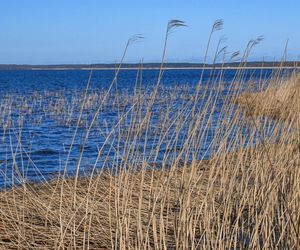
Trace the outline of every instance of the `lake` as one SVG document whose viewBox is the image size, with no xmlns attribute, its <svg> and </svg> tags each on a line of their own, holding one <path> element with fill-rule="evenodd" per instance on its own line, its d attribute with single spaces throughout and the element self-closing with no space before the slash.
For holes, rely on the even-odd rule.
<svg viewBox="0 0 300 250">
<path fill-rule="evenodd" d="M 0 71 L 0 186 L 9 185 L 26 181 L 40 181 L 44 178 L 48 179 L 61 173 L 65 169 L 70 176 L 76 170 L 76 165 L 80 164 L 80 171 L 83 175 L 93 169 L 110 168 L 118 166 L 124 159 L 125 150 L 131 150 L 136 156 L 127 160 L 132 164 L 138 164 L 143 161 L 151 162 L 158 165 L 168 157 L 172 158 L 169 147 L 180 150 L 187 137 L 187 132 L 190 124 L 188 119 L 183 118 L 190 116 L 193 105 L 191 101 L 194 97 L 202 70 L 169 70 L 165 71 L 152 108 L 153 113 L 147 129 L 134 139 L 133 132 L 138 121 L 142 121 L 151 100 L 151 94 L 157 81 L 159 70 L 145 70 L 141 72 L 134 70 L 121 70 L 114 85 L 110 86 L 115 74 L 115 70 L 99 70 L 92 73 L 85 106 L 80 111 L 90 72 L 82 70 L 74 71 Z M 208 89 L 216 96 L 216 105 L 206 137 L 197 153 L 197 158 L 202 159 L 208 158 L 210 154 L 209 146 L 221 114 L 226 96 L 237 71 L 228 69 L 223 71 L 217 70 L 213 71 L 209 70 L 204 71 L 200 88 L 200 93 Z M 259 79 L 269 79 L 272 75 L 272 70 L 246 70 L 240 80 L 244 83 L 243 87 L 248 88 L 249 80 L 256 89 Z M 178 119 L 178 111 L 183 122 L 175 142 L 174 135 L 176 128 L 171 123 L 173 119 Z M 90 129 L 88 139 L 85 144 L 86 133 L 97 109 L 99 113 L 95 118 L 95 123 Z M 80 113 L 82 114 L 71 151 L 70 148 Z M 203 108 L 206 103 L 204 96 L 204 100 L 196 104 L 196 110 Z M 221 88 L 217 89 L 216 83 L 221 81 L 217 78 L 222 78 Z M 82 161 L 78 163 L 78 158 L 82 152 Z M 66 167 L 66 160 L 69 153 L 69 160 Z M 165 140 L 161 140 L 163 132 Z M 163 125 L 168 123 L 168 129 Z"/>
</svg>

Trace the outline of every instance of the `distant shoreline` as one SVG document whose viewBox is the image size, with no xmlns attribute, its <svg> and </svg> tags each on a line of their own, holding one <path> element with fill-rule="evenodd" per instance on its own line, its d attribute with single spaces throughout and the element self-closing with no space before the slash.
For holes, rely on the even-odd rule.
<svg viewBox="0 0 300 250">
<path fill-rule="evenodd" d="M 234 69 L 232 70 L 241 69 L 300 69 L 300 66 L 296 67 L 288 66 L 282 67 L 276 66 L 274 67 L 163 67 L 164 70 L 210 70 L 214 69 L 223 70 L 227 70 Z M 59 70 L 63 71 L 70 70 L 95 70 L 99 71 L 104 70 L 116 70 L 119 68 L 109 68 L 111 67 L 105 68 L 54 68 L 48 67 L 50 68 L 41 68 L 21 69 L 17 69 L 20 70 L 42 70 L 40 71 L 47 70 L 55 70 L 59 71 Z M 124 68 L 120 68 L 120 70 L 138 70 L 142 68 L 136 67 L 122 67 Z M 143 68 L 142 69 L 143 70 L 158 70 L 161 68 L 155 67 L 150 67 L 148 68 Z"/>
<path fill-rule="evenodd" d="M 166 70 L 200 70 L 205 69 L 209 70 L 214 69 L 257 69 L 300 69 L 300 63 L 296 61 L 282 62 L 257 62 L 253 62 L 241 63 L 243 64 L 237 62 L 233 63 L 223 63 L 225 64 L 218 63 L 214 64 L 194 63 L 165 63 L 163 69 Z M 119 64 L 63 64 L 41 65 L 31 65 L 23 64 L 25 65 L 11 64 L 0 64 L 0 70 L 92 70 L 114 70 L 118 69 Z M 123 63 L 120 69 L 123 70 L 137 70 L 142 68 L 144 70 L 159 70 L 161 65 L 160 63 L 146 63 L 142 64 L 132 63 Z"/>
</svg>

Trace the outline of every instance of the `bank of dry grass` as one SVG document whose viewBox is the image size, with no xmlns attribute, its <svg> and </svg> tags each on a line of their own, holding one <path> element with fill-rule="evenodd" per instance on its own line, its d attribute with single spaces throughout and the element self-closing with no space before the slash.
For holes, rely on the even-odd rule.
<svg viewBox="0 0 300 250">
<path fill-rule="evenodd" d="M 128 171 L 115 176 L 105 171 L 91 179 L 83 178 L 77 183 L 76 204 L 74 208 L 74 180 L 70 179 L 65 181 L 58 179 L 43 185 L 27 185 L 0 194 L 1 212 L 0 223 L 1 227 L 0 240 L 2 248 L 35 249 L 70 249 L 86 247 L 90 249 L 113 248 L 129 249 L 154 248 L 175 248 L 179 249 L 198 248 L 202 249 L 255 248 L 268 249 L 272 248 L 295 249 L 299 246 L 299 192 L 300 188 L 299 151 L 290 145 L 268 146 L 268 154 L 258 148 L 242 149 L 236 153 L 216 155 L 209 161 L 194 163 L 190 167 L 174 168 L 169 171 L 146 170 L 135 173 Z"/>
<path fill-rule="evenodd" d="M 281 85 L 272 86 L 260 92 L 238 96 L 237 101 L 242 107 L 237 109 L 230 99 L 224 110 L 230 118 L 220 120 L 218 124 L 220 133 L 216 132 L 212 142 L 213 155 L 207 160 L 181 162 L 176 159 L 169 168 L 157 169 L 145 162 L 137 168 L 131 165 L 130 160 L 121 162 L 123 167 L 116 172 L 105 170 L 78 179 L 61 176 L 43 184 L 26 184 L 0 193 L 0 246 L 4 249 L 107 249 L 111 248 L 122 249 L 233 249 L 297 249 L 300 245 L 299 237 L 300 227 L 300 160 L 298 116 L 298 77 L 293 76 Z M 200 126 L 200 132 L 190 137 L 187 142 L 196 144 L 205 141 L 205 125 L 201 124 L 199 119 L 194 126 Z M 277 118 L 270 135 L 262 136 L 271 127 L 265 119 L 259 119 L 261 116 Z M 214 106 L 198 111 L 196 118 L 208 114 Z M 129 146 L 127 158 L 136 156 L 137 152 L 131 151 Z M 238 129 L 246 126 L 251 129 L 250 134 Z M 215 99 L 209 90 L 206 94 L 214 104 Z M 230 137 L 234 127 L 234 136 Z M 190 150 L 187 146 L 181 150 Z M 243 114 L 246 108 L 248 115 Z M 133 135 L 139 132 L 134 130 Z"/>
<path fill-rule="evenodd" d="M 246 109 L 248 113 L 252 113 L 254 115 L 266 115 L 273 118 L 277 120 L 286 121 L 297 119 L 300 117 L 300 78 L 298 74 L 294 74 L 289 78 L 275 79 L 271 80 L 270 86 L 265 90 L 257 92 L 250 92 L 242 94 L 236 101 L 242 108 Z"/>
<path fill-rule="evenodd" d="M 183 155 L 207 140 L 206 131 L 217 102 L 218 94 L 210 90 L 200 95 L 198 101 L 204 96 L 209 97 L 208 101 L 212 106 L 206 105 L 201 109 L 195 111 L 186 142 L 179 153 L 169 155 L 174 158 L 170 166 L 162 165 L 158 168 L 143 160 L 138 167 L 132 164 L 139 154 L 128 139 L 127 150 L 118 172 L 105 170 L 80 178 L 68 178 L 64 175 L 43 184 L 25 184 L 0 193 L 0 246 L 4 249 L 110 249 L 244 249 L 297 249 L 300 245 L 300 159 L 298 115 L 299 111 L 299 81 L 297 76 L 293 76 L 286 82 L 280 79 L 275 87 L 271 85 L 260 92 L 239 95 L 234 102 L 228 97 L 228 105 L 223 106 L 223 118 L 218 120 L 215 134 L 211 141 L 211 149 L 213 153 L 209 160 L 180 161 L 179 155 Z M 170 121 L 164 123 L 157 138 L 162 141 L 169 142 L 164 136 L 173 120 L 178 128 L 174 133 L 178 135 L 183 118 L 178 120 L 181 110 L 176 117 L 171 116 Z M 140 126 L 145 119 L 132 118 L 129 131 L 134 139 L 143 131 L 147 131 L 147 122 Z M 118 133 L 123 137 L 130 137 L 128 133 Z M 207 123 L 201 123 L 203 117 L 208 117 Z M 233 103 L 241 104 L 238 109 Z M 275 122 L 269 119 L 267 117 L 276 118 Z M 138 107 L 134 114 L 140 114 Z M 147 114 L 151 119 L 151 111 Z M 154 153 L 159 149 L 153 148 Z M 163 118 L 167 113 L 162 113 Z"/>
</svg>

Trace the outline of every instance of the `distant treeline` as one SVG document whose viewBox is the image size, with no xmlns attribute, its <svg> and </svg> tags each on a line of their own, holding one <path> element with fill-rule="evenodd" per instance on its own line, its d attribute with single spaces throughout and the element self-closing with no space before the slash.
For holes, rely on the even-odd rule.
<svg viewBox="0 0 300 250">
<path fill-rule="evenodd" d="M 237 67 L 241 66 L 250 68 L 253 67 L 296 67 L 300 66 L 300 62 L 296 61 L 280 62 L 276 61 L 272 62 L 266 62 L 259 61 L 255 62 L 249 62 L 241 64 L 240 62 L 228 63 L 207 64 L 199 63 L 165 63 L 164 66 L 166 68 L 192 68 L 213 67 Z M 49 70 L 53 69 L 64 70 L 62 69 L 76 70 L 92 68 L 101 69 L 113 69 L 119 66 L 116 64 L 90 64 L 92 65 L 84 64 L 70 64 L 48 65 L 28 65 L 6 64 L 0 64 L 0 70 Z M 143 63 L 142 67 L 147 69 L 156 68 L 160 68 L 160 63 Z M 142 66 L 137 63 L 124 63 L 120 68 L 137 68 Z"/>
</svg>

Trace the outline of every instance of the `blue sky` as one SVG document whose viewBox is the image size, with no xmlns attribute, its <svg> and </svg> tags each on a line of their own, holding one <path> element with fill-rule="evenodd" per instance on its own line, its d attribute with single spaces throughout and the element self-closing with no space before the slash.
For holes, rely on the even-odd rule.
<svg viewBox="0 0 300 250">
<path fill-rule="evenodd" d="M 180 19 L 186 21 L 188 27 L 176 30 L 170 37 L 167 57 L 168 61 L 177 62 L 189 61 L 194 62 L 201 62 L 210 28 L 214 20 L 221 18 L 224 20 L 224 29 L 214 34 L 214 46 L 221 35 L 225 35 L 229 51 L 243 50 L 250 39 L 260 35 L 264 35 L 264 41 L 256 47 L 251 56 L 252 60 L 266 59 L 264 60 L 280 59 L 287 39 L 289 38 L 288 59 L 297 59 L 300 53 L 300 20 L 299 15 L 300 1 L 282 1 L 276 0 L 270 1 L 254 0 L 248 1 L 214 0 L 210 1 L 192 0 L 174 0 L 170 1 L 156 0 L 134 0 L 120 1 L 112 0 L 108 1 L 96 0 L 53 0 L 49 1 L 35 0 L 1 0 L 0 17 L 0 63 L 31 64 L 89 63 L 113 63 L 119 60 L 126 41 L 132 34 L 139 33 L 145 35 L 145 40 L 130 47 L 126 58 L 126 62 L 137 62 L 142 58 L 147 62 L 154 62 L 160 60 L 166 23 L 171 19 Z M 210 54 L 213 55 L 213 47 Z"/>
</svg>

